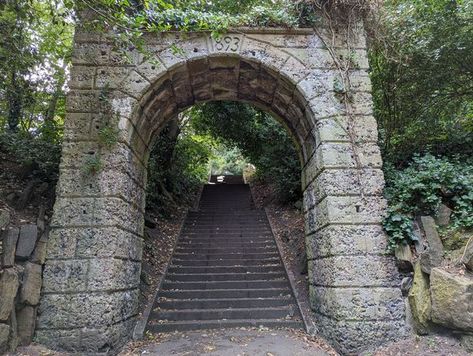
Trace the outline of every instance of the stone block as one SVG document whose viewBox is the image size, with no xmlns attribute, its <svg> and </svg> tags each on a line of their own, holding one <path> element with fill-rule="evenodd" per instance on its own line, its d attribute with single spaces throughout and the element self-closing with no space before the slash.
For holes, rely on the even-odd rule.
<svg viewBox="0 0 473 356">
<path fill-rule="evenodd" d="M 42 281 L 42 266 L 28 261 L 25 265 L 24 275 L 20 292 L 20 299 L 21 303 L 23 303 L 34 306 L 39 304 L 40 296 Z"/>
<path fill-rule="evenodd" d="M 47 228 L 41 235 L 41 236 L 37 243 L 32 256 L 31 261 L 40 265 L 44 264 L 46 259 L 48 243 L 49 231 Z"/>
<path fill-rule="evenodd" d="M 39 307 L 37 323 L 38 329 L 71 329 L 89 327 L 96 327 L 115 324 L 128 319 L 136 315 L 137 310 L 139 290 L 134 289 L 123 291 L 100 293 L 56 294 L 45 294 Z"/>
<path fill-rule="evenodd" d="M 435 222 L 440 226 L 448 226 L 450 222 L 452 213 L 452 209 L 451 209 L 444 204 L 440 204 L 437 210 L 435 218 Z"/>
<path fill-rule="evenodd" d="M 427 334 L 431 325 L 431 312 L 432 308 L 430 294 L 430 284 L 428 275 L 423 273 L 419 262 L 416 262 L 414 269 L 414 273 L 413 284 L 408 296 L 410 306 L 416 332 L 421 335 Z"/>
<path fill-rule="evenodd" d="M 407 335 L 404 319 L 394 320 L 369 320 L 363 321 L 339 320 L 318 314 L 316 316 L 318 329 L 321 331 L 322 335 L 328 339 L 342 355 L 356 355 L 378 347 L 392 341 L 397 341 Z"/>
<path fill-rule="evenodd" d="M 22 225 L 20 228 L 19 236 L 16 249 L 16 257 L 20 259 L 28 259 L 31 255 L 35 247 L 38 236 L 38 230 L 37 225 L 33 224 L 26 225 Z"/>
<path fill-rule="evenodd" d="M 380 196 L 373 196 L 361 198 L 356 196 L 328 196 L 318 204 L 310 213 L 306 213 L 306 233 L 309 234 L 318 230 L 330 224 L 381 224 L 384 216 L 386 205 L 386 201 Z"/>
<path fill-rule="evenodd" d="M 19 284 L 19 278 L 17 270 L 14 268 L 7 268 L 0 272 L 0 322 L 5 321 L 9 318 L 14 308 L 15 298 L 18 290 Z"/>
<path fill-rule="evenodd" d="M 330 225 L 306 237 L 306 244 L 308 252 L 308 258 L 316 258 L 340 255 L 357 254 L 382 254 L 386 251 L 387 245 L 387 237 L 381 225 Z"/>
<path fill-rule="evenodd" d="M 91 259 L 89 271 L 88 273 L 87 290 L 92 291 L 125 289 L 138 288 L 140 281 L 140 274 L 141 262 L 137 262 L 111 258 L 107 259 L 104 258 L 100 259 Z"/>
<path fill-rule="evenodd" d="M 120 348 L 129 338 L 135 322 L 134 318 L 113 325 L 90 327 L 83 327 L 79 329 L 37 329 L 36 334 L 35 341 L 42 344 L 46 344 L 55 349 L 69 350 L 81 354 L 89 354 L 106 353 L 113 354 L 117 353 Z"/>
<path fill-rule="evenodd" d="M 8 349 L 9 340 L 10 332 L 10 327 L 9 325 L 0 323 L 0 353 L 5 353 Z"/>
<path fill-rule="evenodd" d="M 469 352 L 473 353 L 473 333 L 468 333 L 466 334 L 462 334 L 460 338 L 461 345 L 465 348 L 467 352 Z"/>
<path fill-rule="evenodd" d="M 103 198 L 60 198 L 56 199 L 55 210 L 51 224 L 54 227 L 64 227 L 64 225 L 71 225 L 79 227 L 104 227 L 117 226 L 141 236 L 143 232 L 144 220 L 144 214 L 138 208 L 119 198 L 111 197 Z"/>
<path fill-rule="evenodd" d="M 30 306 L 25 306 L 17 311 L 17 328 L 18 332 L 19 344 L 23 346 L 29 345 L 33 340 L 36 318 L 36 307 Z"/>
<path fill-rule="evenodd" d="M 404 318 L 404 302 L 399 288 L 333 288 L 310 286 L 314 290 L 311 294 L 311 308 L 317 313 L 328 315 L 338 320 L 357 320 L 361 321 L 378 319 L 383 320 L 398 320 Z"/>
<path fill-rule="evenodd" d="M 0 230 L 7 228 L 10 223 L 10 215 L 9 211 L 1 209 L 0 210 Z"/>
<path fill-rule="evenodd" d="M 400 283 L 400 278 L 393 258 L 389 256 L 365 255 L 355 255 L 353 256 L 335 256 L 317 259 L 309 261 L 309 283 L 314 286 L 326 287 L 399 287 Z"/>
<path fill-rule="evenodd" d="M 93 175 L 89 175 L 78 169 L 64 169 L 56 190 L 56 194 L 61 197 L 86 195 L 87 196 L 110 196 L 123 197 L 123 199 L 136 204 L 140 207 L 144 205 L 145 192 L 143 187 L 139 186 L 129 175 L 122 171 L 113 169 L 111 170 L 102 170 Z"/>
<path fill-rule="evenodd" d="M 466 245 L 462 254 L 461 261 L 469 271 L 473 271 L 473 237 L 470 237 L 470 238 Z"/>
<path fill-rule="evenodd" d="M 67 86 L 71 89 L 93 89 L 94 84 L 95 72 L 95 67 L 87 66 L 74 65 L 71 69 L 69 82 Z"/>
<path fill-rule="evenodd" d="M 351 142 L 353 136 L 357 142 L 362 143 L 366 142 L 377 143 L 378 137 L 377 123 L 373 116 L 358 116 L 352 120 L 345 116 L 339 116 L 337 117 L 333 117 L 321 119 L 318 121 L 314 133 L 317 142 L 328 142 L 332 141 L 337 142 Z"/>
<path fill-rule="evenodd" d="M 452 273 L 440 268 L 432 268 L 430 278 L 430 287 L 432 306 L 432 321 L 443 326 L 469 332 L 473 332 L 473 277 L 466 275 L 461 275 Z"/>
<path fill-rule="evenodd" d="M 45 265 L 43 277 L 44 277 L 43 290 L 45 293 L 54 292 L 70 292 L 87 291 L 87 274 L 89 266 L 89 260 L 80 260 L 76 259 L 74 260 L 48 260 Z"/>
<path fill-rule="evenodd" d="M 95 228 L 87 227 L 82 228 L 61 228 L 55 229 L 50 232 L 48 255 L 50 259 L 69 258 L 88 258 L 95 257 L 99 258 L 108 257 L 114 257 L 136 261 L 140 261 L 141 257 L 143 242 L 142 238 L 128 231 L 115 227 L 99 227 Z"/>
<path fill-rule="evenodd" d="M 367 168 L 362 170 L 352 169 L 326 169 L 318 174 L 314 181 L 307 186 L 304 192 L 306 198 L 305 207 L 315 206 L 314 205 L 328 196 L 359 195 L 362 193 L 366 196 L 371 196 L 376 195 L 381 196 L 384 188 L 384 176 L 382 170 L 378 169 L 371 169 Z"/>
<path fill-rule="evenodd" d="M 11 228 L 1 232 L 3 236 L 3 240 L 1 260 L 1 266 L 6 267 L 12 267 L 15 262 L 15 257 L 16 249 L 19 233 L 19 228 Z"/>
<path fill-rule="evenodd" d="M 422 216 L 421 219 L 422 226 L 425 233 L 426 240 L 427 244 L 427 249 L 421 255 L 420 259 L 422 270 L 426 273 L 430 273 L 431 269 L 435 267 L 441 266 L 443 259 L 443 245 L 438 233 L 434 218 L 427 216 Z"/>
</svg>

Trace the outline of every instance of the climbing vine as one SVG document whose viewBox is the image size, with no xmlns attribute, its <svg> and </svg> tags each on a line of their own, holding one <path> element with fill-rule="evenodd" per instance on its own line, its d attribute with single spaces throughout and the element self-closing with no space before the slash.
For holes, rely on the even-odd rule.
<svg viewBox="0 0 473 356">
<path fill-rule="evenodd" d="M 334 92 L 343 105 L 347 121 L 347 127 L 340 121 L 340 117 L 335 119 L 339 126 L 345 131 L 348 136 L 353 154 L 353 158 L 355 162 L 358 184 L 361 200 L 365 198 L 364 186 L 362 179 L 363 166 L 360 159 L 360 154 L 358 148 L 355 127 L 354 90 L 353 92 L 351 77 L 352 71 L 358 67 L 356 55 L 352 44 L 356 42 L 357 34 L 361 29 L 363 19 L 369 16 L 376 8 L 376 1 L 360 0 L 308 0 L 300 2 L 304 6 L 308 6 L 312 13 L 321 12 L 325 20 L 322 25 L 328 26 L 329 36 L 329 40 L 320 31 L 318 26 L 314 26 L 314 30 L 323 42 L 329 53 L 338 72 L 339 77 L 334 80 Z M 337 42 L 337 35 L 341 33 L 344 40 L 343 53 L 336 53 L 340 46 Z"/>
</svg>

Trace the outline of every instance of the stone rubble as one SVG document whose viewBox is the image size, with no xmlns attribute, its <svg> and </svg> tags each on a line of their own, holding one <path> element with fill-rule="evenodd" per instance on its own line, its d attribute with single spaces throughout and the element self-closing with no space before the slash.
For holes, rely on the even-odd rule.
<svg viewBox="0 0 473 356">
<path fill-rule="evenodd" d="M 33 339 L 36 321 L 36 317 L 42 283 L 42 269 L 44 264 L 48 234 L 43 229 L 39 230 L 36 224 L 28 224 L 18 228 L 5 226 L 1 234 L 2 247 L 0 254 L 0 354 L 9 351 L 13 352 L 18 345 L 29 345 Z"/>
</svg>

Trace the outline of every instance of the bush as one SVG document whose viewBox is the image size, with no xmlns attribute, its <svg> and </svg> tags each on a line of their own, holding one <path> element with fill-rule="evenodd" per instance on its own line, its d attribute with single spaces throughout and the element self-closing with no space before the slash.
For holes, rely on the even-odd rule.
<svg viewBox="0 0 473 356">
<path fill-rule="evenodd" d="M 20 133 L 0 133 L 0 150 L 11 155 L 20 163 L 27 165 L 32 165 L 40 175 L 49 180 L 57 180 L 59 169 L 59 165 L 61 154 L 61 146 L 59 141 L 54 142 L 50 142 L 37 137 L 26 136 Z"/>
<path fill-rule="evenodd" d="M 400 171 L 390 167 L 385 167 L 386 183 L 385 195 L 389 202 L 388 214 L 384 221 L 384 227 L 390 238 L 390 248 L 392 249 L 399 244 L 409 244 L 416 240 L 412 224 L 415 215 L 431 215 L 435 214 L 441 202 L 453 209 L 452 222 L 452 228 L 473 228 L 473 159 L 449 158 L 439 158 L 428 154 L 424 156 L 415 156 L 408 167 Z"/>
</svg>

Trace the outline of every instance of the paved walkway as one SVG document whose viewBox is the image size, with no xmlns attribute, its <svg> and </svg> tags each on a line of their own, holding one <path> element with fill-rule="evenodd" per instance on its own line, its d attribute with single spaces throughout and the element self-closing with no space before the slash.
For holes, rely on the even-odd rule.
<svg viewBox="0 0 473 356">
<path fill-rule="evenodd" d="M 265 329 L 225 329 L 198 331 L 178 332 L 166 334 L 159 334 L 157 340 L 150 340 L 143 345 L 122 352 L 120 356 L 139 355 L 164 355 L 187 356 L 208 355 L 231 356 L 319 356 L 330 355 L 316 342 L 304 337 L 304 333 L 287 330 L 273 330 Z"/>
</svg>

